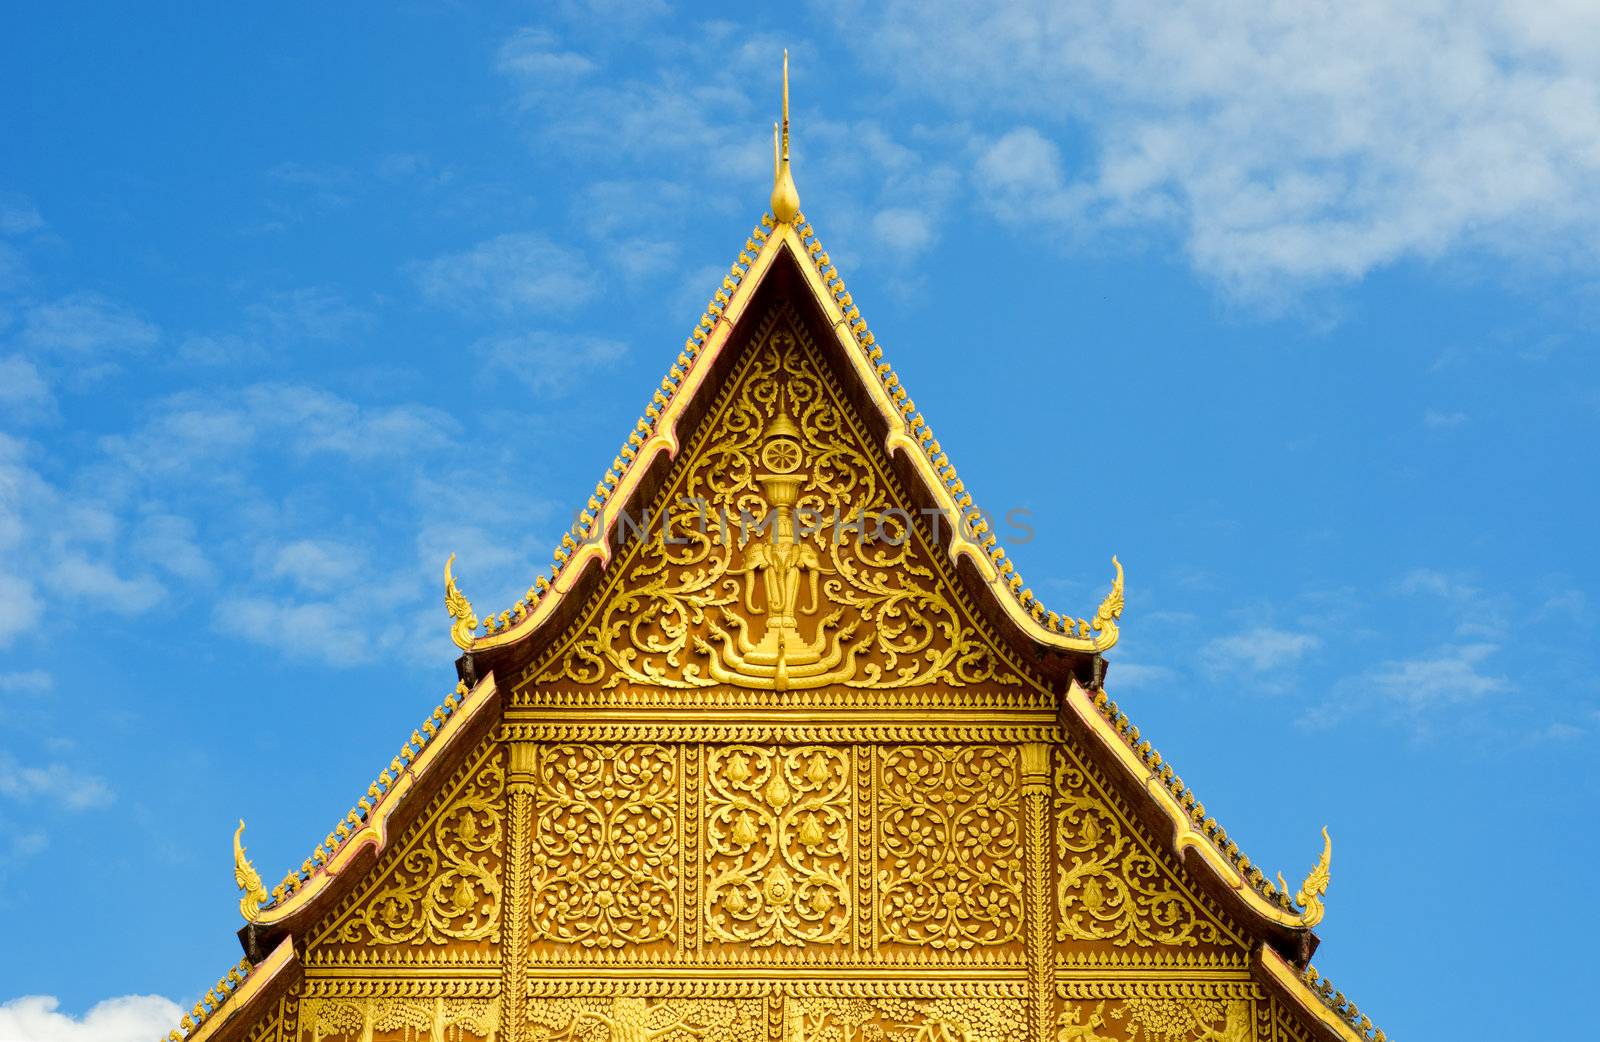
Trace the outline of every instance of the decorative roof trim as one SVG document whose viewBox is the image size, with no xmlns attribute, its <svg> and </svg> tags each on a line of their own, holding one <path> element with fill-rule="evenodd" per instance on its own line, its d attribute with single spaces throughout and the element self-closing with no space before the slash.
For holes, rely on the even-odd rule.
<svg viewBox="0 0 1600 1042">
<path fill-rule="evenodd" d="M 961 525 L 949 525 L 949 555 L 954 562 L 966 556 L 1012 621 L 1037 643 L 1054 648 L 1087 653 L 1106 651 L 1118 641 L 1118 620 L 1124 607 L 1122 565 L 1112 556 L 1115 576 L 1111 590 L 1091 620 L 1079 618 L 1075 628 L 1072 619 L 1046 609 L 1016 570 L 947 456 L 888 361 L 846 288 L 842 275 L 802 214 L 793 225 L 780 225 L 775 233 L 788 243 L 798 258 L 810 260 L 799 266 L 853 367 L 888 427 L 884 448 L 891 457 L 902 451 L 942 511 L 961 520 Z"/>
<path fill-rule="evenodd" d="M 292 938 L 285 937 L 260 964 L 253 967 L 248 960 L 243 960 L 217 983 L 183 1018 L 178 1028 L 168 1033 L 165 1042 L 204 1042 L 213 1038 L 236 1018 L 258 996 L 268 990 L 278 976 L 296 961 Z"/>
<path fill-rule="evenodd" d="M 452 638 L 462 650 L 479 651 L 516 643 L 534 632 L 553 615 L 562 598 L 573 589 L 592 562 L 603 569 L 612 557 L 611 536 L 629 500 L 659 454 L 675 459 L 681 447 L 677 425 L 694 396 L 707 381 L 708 374 L 754 294 L 754 290 L 774 261 L 781 241 L 760 227 L 753 231 L 657 391 L 609 469 L 604 473 L 579 520 L 562 537 L 549 578 L 541 575 L 513 609 L 478 620 L 471 619 L 471 608 L 447 573 L 447 606 L 453 617 Z M 475 636 L 477 627 L 487 632 Z"/>
<path fill-rule="evenodd" d="M 476 619 L 447 562 L 445 574 L 447 610 L 452 618 L 452 638 L 464 651 L 486 650 L 520 642 L 553 616 L 563 596 L 572 590 L 592 562 L 603 569 L 612 557 L 611 534 L 631 497 L 659 453 L 675 460 L 681 446 L 677 423 L 707 379 L 707 375 L 782 249 L 788 248 L 857 378 L 886 424 L 885 452 L 904 455 L 941 511 L 962 523 L 945 526 L 951 560 L 969 559 L 1005 614 L 1037 645 L 1092 655 L 1115 645 L 1124 602 L 1122 566 L 1113 555 L 1114 582 L 1092 619 L 1066 617 L 1046 609 L 1026 585 L 927 424 L 914 405 L 856 307 L 839 271 L 802 215 L 791 222 L 777 222 L 768 214 L 753 232 L 657 392 L 572 529 L 563 535 L 549 579 L 541 575 L 519 603 L 498 615 Z"/>
<path fill-rule="evenodd" d="M 1308 1018 L 1323 1025 L 1342 1042 L 1393 1042 L 1366 1016 L 1313 967 L 1298 971 L 1270 946 L 1262 945 L 1257 954 L 1264 971 L 1301 1009 Z"/>
<path fill-rule="evenodd" d="M 272 892 L 269 904 L 252 908 L 248 890 L 240 909 L 249 923 L 264 926 L 285 921 L 312 903 L 366 848 L 380 854 L 389 842 L 389 823 L 408 795 L 460 741 L 474 719 L 498 705 L 498 692 L 492 672 L 470 690 L 461 682 L 423 722 L 353 808 L 297 871 L 291 871 Z"/>
<path fill-rule="evenodd" d="M 1204 807 L 1151 746 L 1103 691 L 1090 692 L 1074 680 L 1064 700 L 1072 715 L 1093 735 L 1136 784 L 1140 785 L 1171 822 L 1173 829 L 1173 850 L 1182 857 L 1190 849 L 1223 884 L 1237 894 L 1248 910 L 1266 922 L 1293 929 L 1310 929 L 1321 917 L 1321 902 L 1297 912 L 1286 893 L 1275 888 L 1227 836 L 1215 819 L 1207 816 Z M 1321 861 L 1313 876 L 1321 869 L 1325 891 L 1326 863 Z"/>
</svg>

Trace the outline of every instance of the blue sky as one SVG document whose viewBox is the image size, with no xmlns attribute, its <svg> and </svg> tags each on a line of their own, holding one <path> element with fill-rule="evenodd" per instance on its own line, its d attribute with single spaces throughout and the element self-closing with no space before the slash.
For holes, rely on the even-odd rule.
<svg viewBox="0 0 1600 1042">
<path fill-rule="evenodd" d="M 1594 454 L 1599 432 L 1600 16 L 1586 4 L 1358 5 L 1325 15 L 1248 2 L 1205 14 L 1164 4 L 1022 4 L 988 13 L 923 3 L 788 5 L 732 21 L 726 8 L 604 3 L 485 9 L 429 4 L 255 12 L 59 4 L 0 14 L 0 829 L 0 1036 L 45 1041 L 151 1037 L 238 958 L 229 834 L 241 814 L 264 875 L 298 864 L 454 680 L 438 572 L 447 553 L 480 608 L 510 606 L 608 461 L 766 203 L 780 50 L 792 52 L 796 176 L 806 213 L 844 270 L 856 299 L 981 504 L 1031 509 L 1037 537 L 1012 554 L 1050 606 L 1086 615 L 1103 592 L 1113 551 L 1128 568 L 1128 607 L 1108 686 L 1256 862 L 1299 879 L 1329 825 L 1336 847 L 1319 967 L 1396 1037 L 1544 1035 L 1586 1015 L 1584 937 L 1592 932 L 1598 685 Z"/>
</svg>

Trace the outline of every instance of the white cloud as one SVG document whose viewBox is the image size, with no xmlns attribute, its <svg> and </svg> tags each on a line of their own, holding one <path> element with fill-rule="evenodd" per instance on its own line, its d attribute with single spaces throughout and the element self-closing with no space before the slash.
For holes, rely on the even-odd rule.
<svg viewBox="0 0 1600 1042">
<path fill-rule="evenodd" d="M 299 539 L 278 548 L 272 559 L 270 570 L 274 577 L 289 579 L 302 589 L 311 593 L 324 594 L 336 591 L 360 574 L 365 558 L 360 548 L 327 540 Z"/>
<path fill-rule="evenodd" d="M 123 577 L 106 562 L 93 560 L 79 552 L 68 552 L 49 568 L 50 588 L 60 595 L 95 604 L 99 607 L 124 615 L 136 615 L 148 610 L 162 601 L 166 594 L 165 588 L 156 580 L 147 576 Z"/>
<path fill-rule="evenodd" d="M 421 266 L 416 273 L 419 287 L 428 301 L 470 314 L 488 308 L 505 315 L 567 310 L 591 298 L 598 288 L 596 275 L 582 256 L 536 233 L 509 233 L 481 242 L 466 251 L 443 255 Z"/>
<path fill-rule="evenodd" d="M 554 35 L 544 30 L 525 28 L 518 31 L 499 48 L 494 66 L 501 73 L 541 82 L 558 82 L 581 78 L 595 71 L 598 65 L 591 59 L 578 53 L 562 49 Z"/>
<path fill-rule="evenodd" d="M 1444 411 L 1432 409 L 1427 409 L 1424 414 L 1423 421 L 1425 426 L 1436 429 L 1447 429 L 1459 426 L 1469 419 L 1468 414 L 1458 411 Z"/>
<path fill-rule="evenodd" d="M 304 601 L 287 598 L 247 597 L 225 600 L 217 605 L 214 623 L 216 629 L 280 651 L 295 659 L 320 659 L 332 664 L 349 664 L 365 660 L 369 654 L 368 625 L 345 606 L 330 600 Z"/>
<path fill-rule="evenodd" d="M 1464 645 L 1446 646 L 1429 655 L 1383 662 L 1368 672 L 1363 679 L 1366 687 L 1396 705 L 1412 710 L 1473 701 L 1489 695 L 1510 690 L 1511 684 L 1505 677 L 1488 672 L 1484 668 L 1500 649 L 1494 644 L 1481 643 Z"/>
<path fill-rule="evenodd" d="M 1042 0 L 997 6 L 942 0 L 901 0 L 885 4 L 837 3 L 837 15 L 851 20 L 859 46 L 914 94 L 933 94 L 970 118 L 1013 128 L 978 142 L 974 178 L 981 196 L 1003 217 L 1077 232 L 1155 222 L 1179 235 L 1197 269 L 1245 292 L 1303 280 L 1350 279 L 1405 259 L 1431 259 L 1465 247 L 1593 265 L 1600 215 L 1600 6 L 1581 3 L 1279 4 L 1261 0 L 1225 5 L 1139 0 L 1118 3 Z"/>
<path fill-rule="evenodd" d="M 192 582 L 208 582 L 214 574 L 214 568 L 199 545 L 196 527 L 191 519 L 170 514 L 154 514 L 140 519 L 131 537 L 130 549 L 145 562 L 166 572 L 176 578 Z"/>
<path fill-rule="evenodd" d="M 1201 649 L 1202 658 L 1212 670 L 1224 673 L 1243 670 L 1256 674 L 1274 673 L 1294 667 L 1309 653 L 1321 645 L 1321 639 L 1311 634 L 1291 632 L 1271 627 L 1258 627 L 1248 631 L 1211 640 Z"/>
<path fill-rule="evenodd" d="M 0 673 L 0 692 L 11 694 L 40 695 L 50 691 L 54 684 L 53 677 L 44 670 L 32 670 L 4 673 Z"/>
<path fill-rule="evenodd" d="M 1170 667 L 1151 664 L 1128 662 L 1118 660 L 1109 664 L 1107 672 L 1107 685 L 1121 692 L 1174 684 L 1179 678 L 1178 672 Z"/>
<path fill-rule="evenodd" d="M 272 292 L 247 307 L 245 311 L 255 329 L 277 341 L 292 342 L 305 341 L 330 342 L 342 339 L 371 320 L 371 315 L 366 311 L 349 303 L 338 293 L 322 287 L 307 287 L 293 290 Z"/>
<path fill-rule="evenodd" d="M 10 415 L 15 421 L 26 422 L 55 414 L 55 400 L 48 385 L 32 362 L 21 356 L 0 357 L 0 415 Z"/>
<path fill-rule="evenodd" d="M 586 377 L 612 366 L 627 354 L 627 346 L 616 341 L 580 335 L 534 332 L 520 335 L 486 339 L 475 346 L 484 359 L 486 368 L 492 372 L 507 375 L 522 382 L 537 393 L 553 396 L 563 395 L 582 383 Z"/>
<path fill-rule="evenodd" d="M 14 236 L 27 234 L 45 228 L 45 222 L 34 204 L 25 197 L 10 192 L 0 192 L 0 235 Z"/>
<path fill-rule="evenodd" d="M 19 762 L 10 753 L 0 752 L 0 795 L 17 801 L 46 800 L 68 810 L 78 811 L 108 806 L 115 798 L 105 780 L 94 774 L 77 770 L 59 762 L 38 766 L 28 766 Z"/>
<path fill-rule="evenodd" d="M 51 302 L 33 305 L 24 311 L 18 342 L 28 349 L 42 353 L 71 356 L 81 359 L 90 356 L 143 349 L 158 340 L 159 330 L 122 306 L 94 293 L 76 293 Z"/>
<path fill-rule="evenodd" d="M 79 1018 L 60 1012 L 58 999 L 51 996 L 25 996 L 0 1004 L 0 1039 L 4 1042 L 146 1042 L 163 1037 L 177 1025 L 184 1012 L 174 1001 L 155 995 L 131 995 L 101 1001 Z"/>
<path fill-rule="evenodd" d="M 33 582 L 22 576 L 0 571 L 0 648 L 9 647 L 17 636 L 33 628 L 39 621 L 37 590 Z"/>
</svg>

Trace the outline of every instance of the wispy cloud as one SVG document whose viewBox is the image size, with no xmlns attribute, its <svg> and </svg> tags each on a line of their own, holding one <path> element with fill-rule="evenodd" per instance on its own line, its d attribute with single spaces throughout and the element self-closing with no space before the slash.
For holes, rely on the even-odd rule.
<svg viewBox="0 0 1600 1042">
<path fill-rule="evenodd" d="M 1439 706 L 1469 702 L 1512 689 L 1510 681 L 1492 667 L 1493 658 L 1501 649 L 1495 644 L 1481 643 L 1446 646 L 1422 656 L 1382 662 L 1366 673 L 1361 682 L 1388 702 L 1409 711 L 1418 711 Z"/>
<path fill-rule="evenodd" d="M 160 330 L 129 309 L 99 294 L 79 292 L 48 302 L 35 304 L 25 309 L 17 342 L 26 349 L 41 355 L 64 356 L 79 360 L 102 355 L 141 350 L 156 342 Z"/>
<path fill-rule="evenodd" d="M 49 386 L 35 364 L 26 358 L 18 356 L 0 357 L 0 416 L 7 416 L 15 422 L 28 423 L 54 416 L 56 412 L 56 400 Z"/>
<path fill-rule="evenodd" d="M 627 354 L 627 346 L 616 341 L 582 335 L 535 332 L 518 335 L 485 339 L 476 345 L 477 352 L 483 357 L 486 370 L 498 377 L 509 377 L 523 383 L 536 393 L 549 396 L 565 395 L 592 376 L 613 366 Z"/>
<path fill-rule="evenodd" d="M 933 94 L 956 111 L 1012 129 L 976 136 L 975 184 L 983 201 L 1002 218 L 1070 232 L 1147 225 L 1175 231 L 1197 269 L 1239 291 L 1261 294 L 1306 280 L 1345 280 L 1407 258 L 1428 260 L 1465 247 L 1594 266 L 1600 221 L 1600 74 L 1591 57 L 1600 46 L 1600 9 L 1584 5 L 1279 5 L 1260 0 L 1218 8 L 1155 0 L 1116 4 L 1064 4 L 1043 0 L 999 6 L 901 0 L 884 4 L 838 3 L 837 13 L 859 28 L 852 38 L 881 67 L 899 74 L 908 93 Z"/>
<path fill-rule="evenodd" d="M 564 48 L 556 36 L 545 29 L 523 28 L 514 33 L 497 51 L 494 65 L 497 71 L 531 82 L 546 83 L 562 83 L 585 77 L 595 72 L 599 65 L 590 57 Z"/>
<path fill-rule="evenodd" d="M 565 312 L 591 298 L 600 287 L 596 274 L 580 254 L 535 233 L 507 233 L 482 242 L 462 252 L 441 255 L 417 269 L 418 286 L 426 300 L 468 314 L 486 309 L 503 315 Z"/>
<path fill-rule="evenodd" d="M 27 695 L 40 695 L 48 692 L 54 687 L 53 678 L 46 670 L 35 670 L 0 673 L 0 693 Z"/>
<path fill-rule="evenodd" d="M 176 1025 L 182 1015 L 182 1009 L 172 1000 L 152 995 L 131 995 L 100 1001 L 79 1018 L 61 1012 L 59 1000 L 52 996 L 25 996 L 0 1004 L 0 1038 L 10 1042 L 143 1042 L 162 1037 Z"/>
<path fill-rule="evenodd" d="M 1295 632 L 1265 626 L 1213 639 L 1204 646 L 1201 653 L 1205 663 L 1213 672 L 1236 676 L 1244 672 L 1259 677 L 1290 670 L 1321 645 L 1321 639 L 1313 634 Z"/>
<path fill-rule="evenodd" d="M 0 192 L 0 235 L 19 236 L 42 230 L 45 226 L 45 221 L 34 203 L 29 199 L 19 194 L 8 192 Z"/>
<path fill-rule="evenodd" d="M 19 802 L 44 801 L 68 811 L 80 811 L 108 806 L 114 799 L 112 791 L 104 779 L 92 773 L 79 770 L 58 762 L 37 766 L 22 764 L 9 753 L 0 751 L 0 795 Z"/>
</svg>

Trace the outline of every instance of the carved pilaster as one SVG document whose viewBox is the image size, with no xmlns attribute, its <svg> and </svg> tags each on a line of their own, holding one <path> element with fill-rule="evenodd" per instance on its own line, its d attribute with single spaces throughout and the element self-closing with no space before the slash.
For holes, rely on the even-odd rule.
<svg viewBox="0 0 1600 1042">
<path fill-rule="evenodd" d="M 1054 999 L 1053 916 L 1050 821 L 1051 747 L 1044 743 L 1024 743 L 1020 747 L 1022 809 L 1025 840 L 1025 934 L 1029 995 L 1029 1042 L 1051 1042 L 1054 1025 Z"/>
<path fill-rule="evenodd" d="M 504 887 L 505 900 L 502 907 L 502 984 L 503 1036 L 505 1042 L 525 1042 L 528 1036 L 525 1010 L 527 991 L 530 865 L 530 853 L 535 783 L 536 744 L 528 742 L 512 742 L 510 746 L 510 770 L 507 777 L 508 829 Z"/>
</svg>

